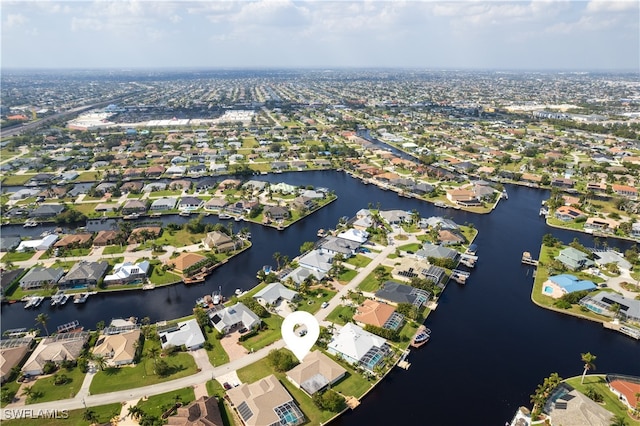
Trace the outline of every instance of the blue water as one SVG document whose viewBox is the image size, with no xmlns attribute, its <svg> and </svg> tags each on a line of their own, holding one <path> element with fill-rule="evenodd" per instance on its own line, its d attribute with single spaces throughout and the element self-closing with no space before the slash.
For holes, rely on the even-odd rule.
<svg viewBox="0 0 640 426">
<path fill-rule="evenodd" d="M 544 289 L 544 293 L 549 294 L 551 294 L 553 291 L 552 287 L 548 286 L 545 286 Z"/>
</svg>

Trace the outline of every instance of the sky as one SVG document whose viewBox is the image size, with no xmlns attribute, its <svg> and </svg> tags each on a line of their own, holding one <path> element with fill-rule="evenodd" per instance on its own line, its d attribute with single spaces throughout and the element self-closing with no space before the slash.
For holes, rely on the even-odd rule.
<svg viewBox="0 0 640 426">
<path fill-rule="evenodd" d="M 563 70 L 623 70 L 640 71 L 640 2 L 633 0 L 440 1 L 347 1 L 232 0 L 188 1 L 110 0 L 84 1 L 0 1 L 1 29 L 1 68 L 364 68 L 374 67 L 444 69 Z"/>
</svg>

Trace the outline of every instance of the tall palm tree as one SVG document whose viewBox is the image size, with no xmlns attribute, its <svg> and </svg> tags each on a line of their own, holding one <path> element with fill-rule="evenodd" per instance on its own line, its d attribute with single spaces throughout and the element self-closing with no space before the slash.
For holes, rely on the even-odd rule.
<svg viewBox="0 0 640 426">
<path fill-rule="evenodd" d="M 29 387 L 24 387 L 22 390 L 22 395 L 26 397 L 28 399 L 32 396 L 33 396 L 35 392 L 32 387 L 33 386 L 27 386 Z"/>
<path fill-rule="evenodd" d="M 105 356 L 97 355 L 93 357 L 93 360 L 102 372 L 106 367 L 107 365 L 107 360 L 103 357 Z"/>
<path fill-rule="evenodd" d="M 143 415 L 143 411 L 139 406 L 135 405 L 128 407 L 128 414 L 132 419 L 137 420 Z"/>
<path fill-rule="evenodd" d="M 161 351 L 159 350 L 161 349 L 156 346 L 151 346 L 147 351 L 148 356 L 152 357 L 154 361 L 154 372 L 155 370 L 157 360 L 157 356 L 159 355 Z"/>
<path fill-rule="evenodd" d="M 36 318 L 36 322 L 42 325 L 44 328 L 47 335 L 48 337 L 49 335 L 49 334 L 46 324 L 48 320 L 49 319 L 47 314 L 45 313 L 39 313 Z"/>
<path fill-rule="evenodd" d="M 591 354 L 592 353 L 586 352 L 588 353 L 582 353 L 581 355 L 581 359 L 584 364 L 584 370 L 582 375 L 581 384 L 585 381 L 584 380 L 586 374 L 588 370 L 595 370 L 596 368 L 595 364 L 596 356 Z"/>
<path fill-rule="evenodd" d="M 272 254 L 274 260 L 276 261 L 277 265 L 276 269 L 279 270 L 280 268 L 280 263 L 282 256 L 280 252 L 276 252 Z"/>
<path fill-rule="evenodd" d="M 87 409 L 85 409 L 82 416 L 84 420 L 89 422 L 91 424 L 97 423 L 98 419 L 96 414 L 93 410 Z"/>
</svg>

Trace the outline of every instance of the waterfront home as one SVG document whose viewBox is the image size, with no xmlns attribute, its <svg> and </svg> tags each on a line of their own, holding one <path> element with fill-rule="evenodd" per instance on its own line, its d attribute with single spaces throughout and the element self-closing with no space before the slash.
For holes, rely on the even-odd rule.
<svg viewBox="0 0 640 426">
<path fill-rule="evenodd" d="M 94 209 L 94 211 L 100 213 L 117 211 L 120 207 L 120 203 L 98 203 Z"/>
<path fill-rule="evenodd" d="M 97 340 L 92 352 L 94 356 L 100 356 L 106 360 L 107 365 L 117 367 L 134 363 L 138 346 L 140 342 L 141 331 L 139 327 L 132 328 L 126 327 L 110 327 L 104 330 Z"/>
<path fill-rule="evenodd" d="M 204 206 L 204 201 L 196 197 L 191 196 L 187 196 L 181 198 L 178 204 L 177 208 L 182 211 L 194 211 Z"/>
<path fill-rule="evenodd" d="M 623 254 L 614 250 L 609 250 L 605 251 L 597 251 L 593 252 L 594 261 L 598 266 L 602 267 L 606 265 L 614 263 L 621 269 L 629 270 L 633 269 L 631 263 L 626 260 L 623 256 Z"/>
<path fill-rule="evenodd" d="M 58 283 L 59 288 L 65 287 L 69 288 L 82 286 L 87 287 L 92 287 L 97 285 L 101 281 L 109 266 L 107 262 L 105 261 L 94 262 L 82 260 L 74 264 L 69 271 Z"/>
<path fill-rule="evenodd" d="M 328 253 L 332 255 L 341 254 L 344 258 L 348 258 L 354 255 L 361 244 L 357 242 L 350 240 L 332 236 L 325 236 L 321 241 L 318 247 L 318 249 L 324 252 Z"/>
<path fill-rule="evenodd" d="M 361 217 L 357 217 L 355 221 L 350 225 L 352 225 L 354 229 L 364 231 L 374 225 L 374 221 L 371 216 L 365 216 Z"/>
<path fill-rule="evenodd" d="M 337 235 L 338 238 L 343 239 L 361 244 L 364 244 L 368 239 L 369 235 L 368 231 L 351 228 L 342 232 Z"/>
<path fill-rule="evenodd" d="M 416 251 L 415 256 L 420 259 L 429 259 L 430 257 L 438 259 L 451 259 L 455 261 L 459 257 L 459 253 L 455 250 L 442 246 L 429 243 L 424 243 L 422 248 Z"/>
<path fill-rule="evenodd" d="M 638 408 L 638 396 L 640 392 L 640 377 L 634 376 L 625 376 L 610 374 L 606 375 L 607 384 L 611 392 L 621 401 L 625 404 L 630 412 Z"/>
<path fill-rule="evenodd" d="M 402 223 L 409 222 L 411 218 L 411 215 L 405 211 L 401 210 L 388 210 L 382 211 L 382 209 L 379 213 L 380 217 L 387 223 L 391 225 L 398 225 Z"/>
<path fill-rule="evenodd" d="M 555 259 L 561 262 L 568 268 L 575 271 L 581 269 L 592 266 L 596 263 L 590 259 L 589 260 L 589 255 L 583 252 L 572 247 L 567 247 L 560 251 L 558 257 L 557 255 Z"/>
<path fill-rule="evenodd" d="M 466 238 L 458 231 L 445 229 L 438 231 L 438 241 L 441 245 L 446 246 L 451 245 L 462 244 L 466 242 Z"/>
<path fill-rule="evenodd" d="M 446 198 L 453 203 L 464 206 L 476 206 L 481 204 L 473 190 L 457 188 L 455 189 L 451 189 L 446 191 Z"/>
<path fill-rule="evenodd" d="M 626 185 L 612 184 L 611 187 L 614 193 L 623 197 L 636 200 L 638 196 L 638 190 L 634 187 Z"/>
<path fill-rule="evenodd" d="M 64 211 L 65 206 L 60 204 L 42 204 L 34 210 L 29 214 L 29 217 L 34 218 L 51 218 L 56 216 Z"/>
<path fill-rule="evenodd" d="M 37 189 L 33 189 L 25 188 L 26 189 L 21 189 L 15 192 L 9 196 L 9 199 L 15 201 L 25 199 L 34 196 L 40 192 L 41 191 Z"/>
<path fill-rule="evenodd" d="M 165 263 L 173 267 L 177 273 L 182 273 L 189 268 L 207 259 L 207 257 L 196 253 L 182 252 L 176 258 L 168 259 Z"/>
<path fill-rule="evenodd" d="M 566 222 L 585 217 L 588 215 L 575 207 L 569 206 L 562 206 L 555 210 L 554 216 L 558 219 Z"/>
<path fill-rule="evenodd" d="M 25 269 L 21 268 L 10 270 L 4 270 L 0 267 L 0 300 L 4 300 L 5 293 L 16 281 L 24 273 Z"/>
<path fill-rule="evenodd" d="M 219 231 L 212 231 L 207 234 L 203 241 L 203 245 L 206 250 L 214 250 L 219 253 L 226 252 L 236 249 L 236 245 L 231 237 L 224 233 Z"/>
<path fill-rule="evenodd" d="M 201 397 L 187 405 L 180 406 L 177 410 L 176 414 L 169 416 L 166 420 L 168 426 L 220 426 L 224 424 L 221 415 L 217 397 L 213 396 L 209 397 L 205 396 Z"/>
<path fill-rule="evenodd" d="M 178 201 L 176 197 L 162 197 L 164 198 L 157 199 L 153 201 L 150 207 L 150 211 L 164 211 L 171 210 L 175 208 Z"/>
<path fill-rule="evenodd" d="M 41 239 L 25 240 L 21 241 L 16 250 L 17 252 L 48 250 L 57 240 L 59 235 L 51 234 L 53 235 L 48 235 Z"/>
<path fill-rule="evenodd" d="M 7 252 L 17 248 L 21 241 L 21 238 L 18 236 L 4 236 L 0 237 L 0 252 Z"/>
<path fill-rule="evenodd" d="M 203 347 L 205 340 L 206 340 L 196 319 L 186 320 L 176 324 L 164 326 L 158 326 L 158 334 L 160 338 L 161 345 L 163 349 L 173 346 L 178 347 L 183 345 L 189 350 L 195 350 Z"/>
<path fill-rule="evenodd" d="M 292 194 L 296 192 L 298 187 L 282 182 L 279 183 L 270 185 L 270 190 L 273 192 L 278 192 L 282 194 Z"/>
<path fill-rule="evenodd" d="M 48 362 L 52 362 L 58 365 L 65 361 L 75 361 L 82 352 L 84 346 L 89 338 L 89 332 L 81 331 L 79 332 L 61 333 L 56 335 L 43 338 L 22 367 L 22 372 L 28 376 L 35 376 L 43 374 L 44 365 Z"/>
<path fill-rule="evenodd" d="M 11 370 L 20 364 L 31 348 L 34 338 L 27 334 L 25 337 L 17 338 L 3 338 L 0 342 L 0 383 L 5 383 L 5 382 L 11 374 Z"/>
<path fill-rule="evenodd" d="M 54 287 L 64 274 L 64 268 L 48 268 L 37 266 L 27 272 L 20 280 L 20 287 L 24 290 L 45 287 Z"/>
<path fill-rule="evenodd" d="M 222 211 L 228 204 L 228 202 L 223 198 L 213 197 L 207 201 L 204 205 L 204 209 L 208 211 Z"/>
<path fill-rule="evenodd" d="M 248 181 L 243 184 L 242 183 L 242 188 L 245 189 L 250 189 L 255 192 L 259 193 L 263 191 L 268 184 L 268 182 L 264 181 L 252 180 L 248 180 Z"/>
<path fill-rule="evenodd" d="M 282 221 L 290 217 L 290 213 L 286 208 L 279 206 L 265 206 L 263 210 L 263 215 L 268 218 L 274 221 Z"/>
<path fill-rule="evenodd" d="M 173 166 L 168 167 L 165 172 L 166 175 L 172 177 L 183 176 L 186 172 L 186 167 L 184 166 L 173 165 Z"/>
<path fill-rule="evenodd" d="M 290 279 L 297 287 L 305 281 L 313 278 L 318 281 L 323 280 L 325 273 L 314 270 L 300 266 L 283 277 L 283 279 L 286 283 Z"/>
<path fill-rule="evenodd" d="M 96 236 L 93 241 L 93 246 L 97 247 L 110 245 L 115 243 L 119 235 L 119 231 L 113 230 L 100 230 Z"/>
<path fill-rule="evenodd" d="M 80 233 L 78 234 L 74 234 L 66 235 L 59 240 L 54 244 L 54 247 L 59 247 L 63 248 L 72 247 L 85 247 L 90 245 L 93 234 L 89 233 Z"/>
<path fill-rule="evenodd" d="M 104 230 L 118 230 L 118 223 L 116 219 L 98 218 L 100 219 L 88 219 L 86 225 L 86 231 L 92 233 L 98 232 Z"/>
<path fill-rule="evenodd" d="M 121 193 L 139 193 L 142 189 L 144 184 L 140 181 L 131 181 L 127 182 L 124 182 L 120 188 Z"/>
<path fill-rule="evenodd" d="M 290 204 L 294 209 L 303 210 L 313 210 L 317 207 L 317 203 L 314 199 L 307 197 L 299 196 L 291 200 Z"/>
<path fill-rule="evenodd" d="M 146 169 L 144 174 L 148 177 L 159 177 L 165 172 L 165 168 L 164 167 L 159 165 L 154 165 L 156 166 L 151 166 Z"/>
<path fill-rule="evenodd" d="M 584 229 L 586 233 L 589 230 L 598 231 L 608 233 L 613 233 L 618 227 L 620 223 L 619 221 L 609 218 L 592 217 L 588 217 L 584 224 Z"/>
<path fill-rule="evenodd" d="M 579 304 L 596 313 L 603 315 L 612 317 L 616 316 L 629 321 L 640 323 L 640 300 L 627 298 L 616 293 L 610 292 L 601 292 L 594 295 L 589 295 L 580 300 Z M 616 312 L 611 308 L 616 304 L 620 309 Z"/>
<path fill-rule="evenodd" d="M 147 211 L 147 207 L 146 203 L 139 200 L 129 200 L 122 206 L 122 214 L 143 213 Z"/>
<path fill-rule="evenodd" d="M 129 244 L 144 242 L 148 239 L 153 239 L 159 237 L 162 232 L 162 228 L 159 226 L 144 226 L 133 229 L 127 240 Z"/>
<path fill-rule="evenodd" d="M 575 276 L 567 274 L 558 275 L 549 277 L 548 280 L 543 283 L 542 290 L 542 294 L 557 299 L 564 295 L 579 291 L 594 291 L 597 287 L 593 282 L 588 280 L 580 280 Z"/>
<path fill-rule="evenodd" d="M 429 300 L 431 295 L 428 291 L 393 281 L 385 281 L 375 294 L 375 298 L 386 302 L 395 305 L 402 303 L 406 303 L 414 305 L 419 308 Z"/>
<path fill-rule="evenodd" d="M 320 250 L 314 249 L 302 256 L 298 259 L 298 263 L 300 266 L 326 274 L 332 267 L 333 255 L 327 252 L 324 252 Z"/>
<path fill-rule="evenodd" d="M 366 299 L 361 305 L 356 308 L 356 312 L 352 319 L 360 326 L 370 325 L 392 330 L 398 330 L 404 322 L 404 316 L 396 312 L 396 310 L 394 306 L 383 303 L 370 299 Z"/>
<path fill-rule="evenodd" d="M 254 299 L 264 306 L 270 305 L 272 306 L 283 300 L 290 302 L 294 301 L 299 297 L 298 292 L 289 289 L 279 282 L 275 282 L 267 285 L 253 296 Z"/>
<path fill-rule="evenodd" d="M 297 387 L 301 389 L 311 397 L 316 393 L 325 389 L 336 383 L 346 375 L 346 369 L 319 350 L 315 350 L 307 355 L 301 363 L 286 373 L 287 379 Z"/>
<path fill-rule="evenodd" d="M 105 182 L 98 184 L 95 188 L 95 192 L 100 194 L 104 194 L 111 191 L 116 188 L 116 184 L 112 182 Z"/>
<path fill-rule="evenodd" d="M 209 313 L 209 317 L 212 324 L 218 331 L 225 334 L 237 328 L 253 329 L 258 327 L 261 322 L 260 318 L 252 311 L 240 302 L 239 302 L 234 305 L 220 310 Z"/>
<path fill-rule="evenodd" d="M 389 347 L 385 339 L 368 332 L 355 324 L 348 322 L 334 336 L 327 348 L 330 354 L 340 357 L 349 363 L 356 363 L 368 371 L 373 372 L 376 366 L 384 363 L 384 359 L 389 351 Z"/>
<path fill-rule="evenodd" d="M 148 193 L 156 191 L 162 191 L 166 189 L 167 185 L 166 183 L 158 182 L 147 183 L 142 189 L 142 192 L 148 192 Z"/>
<path fill-rule="evenodd" d="M 151 266 L 149 262 L 145 260 L 135 264 L 128 262 L 118 263 L 115 265 L 111 274 L 105 276 L 104 281 L 105 285 L 115 285 L 128 284 L 138 280 L 143 280 L 149 272 Z"/>
<path fill-rule="evenodd" d="M 566 384 L 561 384 L 551 395 L 547 400 L 544 406 L 544 413 L 549 416 L 553 420 L 551 424 L 556 425 L 571 425 L 610 426 L 613 414 L 597 403 L 582 393 Z"/>
<path fill-rule="evenodd" d="M 443 282 L 446 277 L 446 271 L 444 268 L 434 265 L 428 265 L 427 267 L 420 270 L 420 273 L 425 279 L 433 281 L 437 285 Z"/>
<path fill-rule="evenodd" d="M 270 425 L 293 426 L 305 423 L 305 417 L 293 398 L 279 381 L 276 376 L 272 374 L 253 383 L 244 383 L 227 391 L 227 396 L 233 407 L 246 426 L 257 426 Z"/>
</svg>

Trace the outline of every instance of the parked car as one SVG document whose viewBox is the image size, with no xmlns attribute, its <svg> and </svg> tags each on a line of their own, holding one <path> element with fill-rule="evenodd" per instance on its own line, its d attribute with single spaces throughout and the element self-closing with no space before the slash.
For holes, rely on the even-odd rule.
<svg viewBox="0 0 640 426">
<path fill-rule="evenodd" d="M 328 302 L 324 301 L 326 302 L 324 302 L 321 304 L 321 308 L 325 308 L 329 305 Z"/>
<path fill-rule="evenodd" d="M 224 382 L 223 385 L 224 389 L 228 390 L 232 388 L 232 387 L 228 382 Z"/>
</svg>

